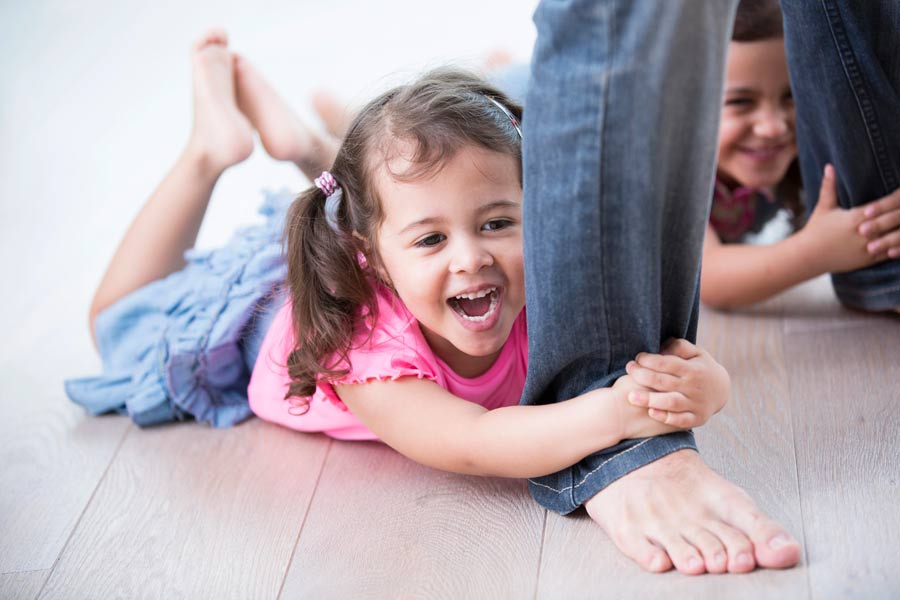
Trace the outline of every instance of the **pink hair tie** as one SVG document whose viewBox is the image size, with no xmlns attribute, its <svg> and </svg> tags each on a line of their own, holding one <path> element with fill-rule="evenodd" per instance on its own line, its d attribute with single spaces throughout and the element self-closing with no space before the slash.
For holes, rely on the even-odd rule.
<svg viewBox="0 0 900 600">
<path fill-rule="evenodd" d="M 331 196 L 336 190 L 341 188 L 336 181 L 331 173 L 327 171 L 323 171 L 319 177 L 314 180 L 314 185 L 325 193 L 326 196 Z"/>
<path fill-rule="evenodd" d="M 340 232 L 338 213 L 343 194 L 340 186 L 336 181 L 331 173 L 327 171 L 323 171 L 321 175 L 314 180 L 314 185 L 326 194 L 325 211 L 326 220 L 330 227 L 336 232 Z"/>
</svg>

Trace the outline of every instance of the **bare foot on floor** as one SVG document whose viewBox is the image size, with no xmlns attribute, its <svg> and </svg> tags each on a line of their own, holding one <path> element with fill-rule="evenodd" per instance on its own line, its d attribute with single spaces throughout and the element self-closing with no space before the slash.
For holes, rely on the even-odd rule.
<svg viewBox="0 0 900 600">
<path fill-rule="evenodd" d="M 253 133 L 251 125 L 238 109 L 236 102 L 232 57 L 227 47 L 227 34 L 219 28 L 207 32 L 194 43 L 191 54 L 194 104 L 194 125 L 188 145 L 190 151 L 198 153 L 212 170 L 218 172 L 249 157 L 253 148 Z"/>
<path fill-rule="evenodd" d="M 286 103 L 253 66 L 243 57 L 236 55 L 234 62 L 237 90 L 237 100 L 239 108 L 250 121 L 259 134 L 262 143 L 269 155 L 276 159 L 294 162 L 311 181 L 333 163 L 339 145 L 336 140 L 322 138 L 306 127 L 290 109 Z"/>
<path fill-rule="evenodd" d="M 744 573 L 759 568 L 790 568 L 800 562 L 800 545 L 783 528 L 763 514 L 744 491 L 719 476 L 704 464 L 697 453 L 691 450 L 681 450 L 647 465 L 614 482 L 588 501 L 585 506 L 591 518 L 601 525 L 620 550 L 648 571 L 661 572 L 675 568 L 684 574 L 719 573 Z"/>
</svg>

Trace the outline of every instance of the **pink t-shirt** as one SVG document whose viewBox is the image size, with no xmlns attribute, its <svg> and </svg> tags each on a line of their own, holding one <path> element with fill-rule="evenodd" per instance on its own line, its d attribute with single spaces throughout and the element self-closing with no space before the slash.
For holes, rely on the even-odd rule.
<svg viewBox="0 0 900 600">
<path fill-rule="evenodd" d="M 491 409 L 518 404 L 524 384 L 527 367 L 527 329 L 524 309 L 517 318 L 497 360 L 487 372 L 475 378 L 465 378 L 458 375 L 430 349 L 416 320 L 401 301 L 387 288 L 379 286 L 377 290 L 379 318 L 370 340 L 366 342 L 368 332 L 359 332 L 348 355 L 350 372 L 335 381 L 342 384 L 355 384 L 378 380 L 394 380 L 404 377 L 415 377 L 433 381 L 456 396 Z M 248 393 L 251 410 L 261 418 L 299 431 L 322 432 L 337 439 L 378 440 L 377 436 L 350 413 L 329 383 L 319 382 L 306 410 L 305 402 L 297 398 L 284 399 L 290 382 L 286 367 L 287 357 L 294 344 L 291 326 L 292 314 L 290 304 L 285 304 L 277 313 L 264 339 L 252 373 Z"/>
</svg>

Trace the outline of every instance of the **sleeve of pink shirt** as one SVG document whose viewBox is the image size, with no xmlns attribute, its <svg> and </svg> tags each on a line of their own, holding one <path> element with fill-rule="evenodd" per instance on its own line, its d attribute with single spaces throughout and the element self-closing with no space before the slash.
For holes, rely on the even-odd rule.
<svg viewBox="0 0 900 600">
<path fill-rule="evenodd" d="M 260 418 L 296 430 L 310 432 L 322 432 L 339 439 L 379 439 L 348 410 L 329 383 L 320 382 L 312 397 L 307 399 L 293 398 L 285 399 L 290 382 L 286 366 L 288 353 L 293 349 L 292 316 L 290 305 L 286 304 L 278 312 L 265 337 L 255 364 L 248 389 L 251 410 Z M 352 384 L 412 377 L 440 382 L 439 368 L 412 317 L 400 303 L 382 293 L 379 297 L 379 317 L 370 339 L 366 332 L 358 335 L 349 354 L 350 371 L 335 382 Z"/>
</svg>

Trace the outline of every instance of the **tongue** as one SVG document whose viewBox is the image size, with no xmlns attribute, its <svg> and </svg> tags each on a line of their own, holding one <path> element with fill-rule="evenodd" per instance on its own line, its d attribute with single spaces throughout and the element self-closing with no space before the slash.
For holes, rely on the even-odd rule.
<svg viewBox="0 0 900 600">
<path fill-rule="evenodd" d="M 491 294 L 477 299 L 457 299 L 458 305 L 463 312 L 470 317 L 483 316 L 489 311 L 491 302 Z"/>
</svg>

